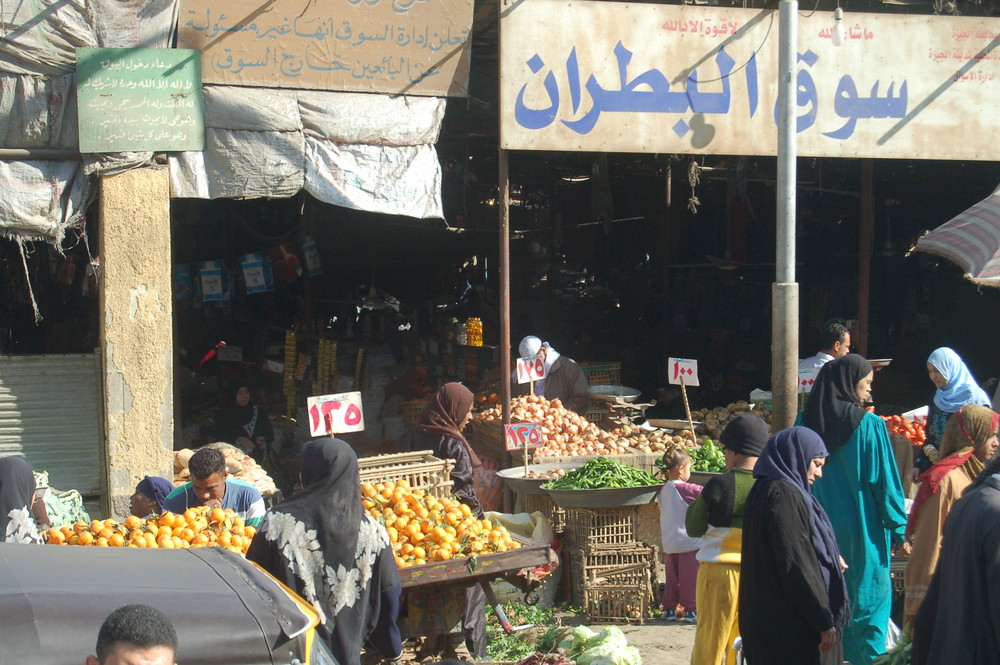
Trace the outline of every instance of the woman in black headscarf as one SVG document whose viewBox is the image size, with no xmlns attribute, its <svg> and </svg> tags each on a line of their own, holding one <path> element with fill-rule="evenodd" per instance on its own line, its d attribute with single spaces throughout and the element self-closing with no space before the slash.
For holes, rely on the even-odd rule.
<svg viewBox="0 0 1000 665">
<path fill-rule="evenodd" d="M 740 593 L 740 627 L 747 661 L 756 665 L 817 665 L 823 660 L 841 664 L 840 633 L 849 613 L 840 555 L 829 518 L 809 490 L 813 481 L 820 477 L 828 453 L 819 435 L 805 427 L 794 427 L 771 436 L 754 468 L 755 483 L 749 494 L 744 517 Z"/>
<path fill-rule="evenodd" d="M 830 518 L 840 550 L 848 566 L 845 576 L 851 607 L 851 619 L 844 629 L 844 657 L 855 665 L 869 665 L 885 648 L 891 609 L 890 551 L 892 542 L 909 552 L 909 545 L 904 543 L 906 512 L 900 479 L 886 425 L 880 417 L 865 410 L 862 405 L 870 401 L 873 370 L 869 362 L 858 354 L 849 354 L 823 365 L 799 422 L 821 436 L 829 452 L 822 478 L 815 483 L 812 491 Z"/>
<path fill-rule="evenodd" d="M 214 435 L 216 440 L 227 442 L 240 448 L 260 463 L 269 452 L 274 436 L 267 412 L 263 406 L 252 401 L 250 391 L 245 382 L 236 382 L 231 385 L 228 404 L 215 417 Z"/>
<path fill-rule="evenodd" d="M 18 456 L 0 457 L 0 542 L 41 544 L 42 540 L 31 512 L 31 506 L 34 500 L 35 482 L 32 467 L 24 457 Z"/>
<path fill-rule="evenodd" d="M 362 503 L 357 458 L 350 446 L 339 439 L 321 438 L 308 443 L 303 450 L 301 475 L 303 490 L 269 510 L 246 555 L 307 600 L 319 614 L 332 651 L 341 665 L 359 665 L 361 651 L 366 645 L 374 648 L 387 660 L 398 659 L 402 650 L 400 634 L 396 625 L 400 604 L 401 585 L 398 570 L 385 528 L 365 513 Z"/>
</svg>

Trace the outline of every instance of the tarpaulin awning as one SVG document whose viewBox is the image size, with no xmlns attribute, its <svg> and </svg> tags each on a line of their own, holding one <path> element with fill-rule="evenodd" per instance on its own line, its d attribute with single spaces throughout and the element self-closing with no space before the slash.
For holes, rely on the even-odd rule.
<svg viewBox="0 0 1000 665">
<path fill-rule="evenodd" d="M 915 250 L 937 255 L 952 261 L 963 269 L 967 278 L 976 283 L 1000 288 L 1000 186 L 991 195 L 922 237 L 917 242 Z"/>
</svg>

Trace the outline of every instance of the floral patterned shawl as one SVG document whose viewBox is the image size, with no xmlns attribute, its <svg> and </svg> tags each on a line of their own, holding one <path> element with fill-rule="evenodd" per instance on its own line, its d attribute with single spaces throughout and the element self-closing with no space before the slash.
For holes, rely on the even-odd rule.
<svg viewBox="0 0 1000 665">
<path fill-rule="evenodd" d="M 398 571 L 385 528 L 365 514 L 361 501 L 357 456 L 349 445 L 338 439 L 322 438 L 310 442 L 303 450 L 301 474 L 304 489 L 268 511 L 247 556 L 303 596 L 319 614 L 338 662 L 347 665 L 358 662 L 361 647 L 371 634 L 378 619 L 381 592 L 399 583 Z"/>
<path fill-rule="evenodd" d="M 17 543 L 41 543 L 42 541 L 30 511 L 30 507 L 35 488 L 34 476 L 31 465 L 24 457 L 18 456 L 0 457 L 0 542 Z"/>
</svg>

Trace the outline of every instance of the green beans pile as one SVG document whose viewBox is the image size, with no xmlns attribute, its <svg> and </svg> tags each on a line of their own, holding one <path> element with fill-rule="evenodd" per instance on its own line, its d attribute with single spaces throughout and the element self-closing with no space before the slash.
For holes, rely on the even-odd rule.
<svg viewBox="0 0 1000 665">
<path fill-rule="evenodd" d="M 646 471 L 635 468 L 605 457 L 597 457 L 588 461 L 583 465 L 567 473 L 560 478 L 552 480 L 542 485 L 543 489 L 560 490 L 604 489 L 615 488 L 641 487 L 662 484 L 653 475 Z"/>
</svg>

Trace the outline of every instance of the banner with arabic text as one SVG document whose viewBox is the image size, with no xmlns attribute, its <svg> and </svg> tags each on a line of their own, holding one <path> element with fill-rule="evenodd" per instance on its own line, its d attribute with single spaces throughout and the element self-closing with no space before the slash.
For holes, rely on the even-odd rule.
<svg viewBox="0 0 1000 665">
<path fill-rule="evenodd" d="M 778 11 L 711 7 L 558 0 L 534 0 L 515 4 L 501 19 L 501 147 L 507 149 L 765 155 L 777 154 Z M 830 11 L 799 15 L 796 108 L 797 145 L 800 156 L 995 160 L 1000 127 L 992 118 L 1000 102 L 1000 19 L 846 13 L 838 21 Z"/>
</svg>

